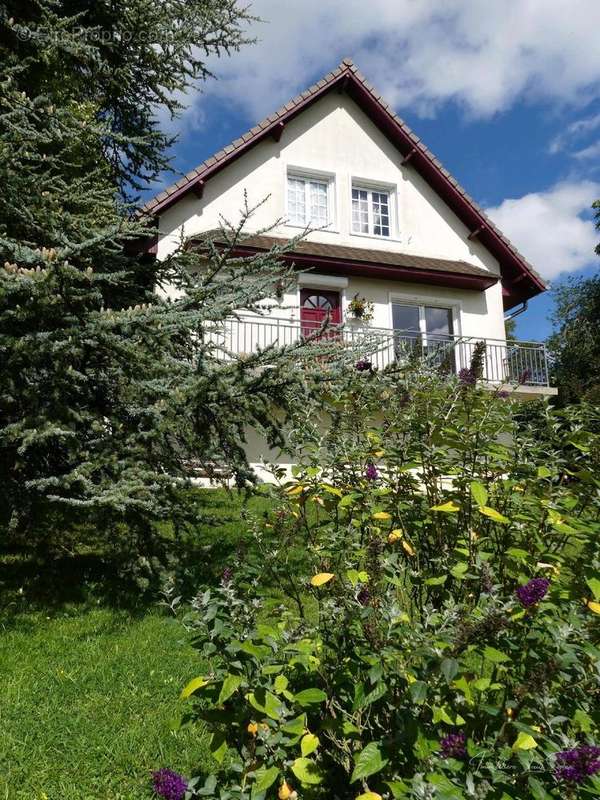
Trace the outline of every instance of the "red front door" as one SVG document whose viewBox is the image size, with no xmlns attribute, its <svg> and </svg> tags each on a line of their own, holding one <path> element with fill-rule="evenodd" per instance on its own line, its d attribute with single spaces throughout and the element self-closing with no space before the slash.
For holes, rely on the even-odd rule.
<svg viewBox="0 0 600 800">
<path fill-rule="evenodd" d="M 301 318 L 302 332 L 306 337 L 319 328 L 328 317 L 331 324 L 340 324 L 341 318 L 340 297 L 339 292 L 317 289 L 303 288 L 300 296 L 301 306 Z"/>
</svg>

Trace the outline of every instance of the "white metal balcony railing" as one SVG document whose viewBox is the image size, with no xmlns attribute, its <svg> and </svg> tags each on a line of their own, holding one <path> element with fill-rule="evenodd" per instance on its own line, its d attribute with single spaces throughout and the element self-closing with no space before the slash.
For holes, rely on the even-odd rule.
<svg viewBox="0 0 600 800">
<path fill-rule="evenodd" d="M 318 339 L 352 349 L 358 358 L 368 361 L 375 368 L 380 369 L 394 363 L 406 363 L 412 360 L 422 361 L 434 368 L 440 368 L 456 374 L 470 366 L 476 345 L 481 342 L 485 343 L 483 362 L 483 381 L 494 384 L 515 384 L 544 387 L 549 386 L 547 354 L 544 343 L 486 339 L 475 337 L 436 335 L 355 325 L 351 323 L 344 325 L 330 325 Z M 211 333 L 207 336 L 223 354 L 249 355 L 270 346 L 287 346 L 314 334 L 322 327 L 314 322 L 269 317 L 239 315 L 224 322 L 220 331 Z"/>
</svg>

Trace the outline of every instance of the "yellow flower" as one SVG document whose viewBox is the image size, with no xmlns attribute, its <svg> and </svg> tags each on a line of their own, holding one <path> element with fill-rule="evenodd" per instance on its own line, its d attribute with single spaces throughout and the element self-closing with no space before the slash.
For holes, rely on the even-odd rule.
<svg viewBox="0 0 600 800">
<path fill-rule="evenodd" d="M 402 542 L 402 546 L 405 551 L 409 556 L 413 556 L 413 558 L 416 554 L 415 550 L 413 548 L 408 541 L 404 540 Z"/>
<path fill-rule="evenodd" d="M 402 531 L 399 529 L 393 529 L 388 536 L 388 543 L 393 544 L 401 539 L 402 539 Z"/>
<path fill-rule="evenodd" d="M 257 735 L 258 729 L 258 724 L 253 722 L 250 722 L 247 727 L 247 731 L 250 735 L 255 736 Z"/>
<path fill-rule="evenodd" d="M 292 787 L 284 780 L 279 789 L 278 794 L 279 800 L 289 800 L 293 792 Z"/>
<path fill-rule="evenodd" d="M 317 574 L 312 577 L 310 582 L 312 586 L 317 587 L 324 585 L 335 577 L 333 573 L 327 573 L 325 572 Z"/>
</svg>

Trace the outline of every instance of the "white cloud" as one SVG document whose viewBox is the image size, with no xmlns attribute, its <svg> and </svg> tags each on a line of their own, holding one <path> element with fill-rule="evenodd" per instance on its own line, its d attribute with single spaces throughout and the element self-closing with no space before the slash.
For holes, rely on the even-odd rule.
<svg viewBox="0 0 600 800">
<path fill-rule="evenodd" d="M 600 184 L 590 181 L 578 182 L 562 182 L 543 192 L 530 193 L 520 198 L 504 200 L 499 206 L 487 209 L 487 213 L 499 227 L 513 242 L 544 278 L 553 279 L 561 273 L 573 272 L 593 262 L 597 257 L 594 252 L 599 236 L 591 219 L 581 216 L 590 211 L 591 203 L 600 197 Z"/>
<path fill-rule="evenodd" d="M 251 30 L 261 41 L 230 57 L 210 63 L 220 80 L 205 85 L 205 92 L 226 98 L 257 118 L 269 113 L 320 74 L 335 66 L 344 56 L 351 56 L 367 76 L 396 108 L 411 107 L 423 114 L 433 113 L 441 103 L 456 99 L 474 116 L 488 116 L 508 108 L 518 99 L 548 99 L 563 104 L 584 104 L 600 92 L 600 49 L 596 44 L 600 21 L 600 2 L 591 0 L 505 0 L 493 3 L 480 0 L 325 0 L 254 0 L 251 11 L 265 20 Z"/>
<path fill-rule="evenodd" d="M 600 140 L 599 140 L 582 149 L 575 151 L 571 156 L 579 160 L 586 160 L 591 159 L 600 158 Z"/>
<path fill-rule="evenodd" d="M 565 130 L 552 140 L 549 149 L 550 153 L 554 154 L 565 150 L 586 138 L 600 128 L 600 112 L 577 120 L 568 125 Z M 600 141 L 570 154 L 577 159 L 584 159 L 594 157 L 600 150 Z"/>
</svg>

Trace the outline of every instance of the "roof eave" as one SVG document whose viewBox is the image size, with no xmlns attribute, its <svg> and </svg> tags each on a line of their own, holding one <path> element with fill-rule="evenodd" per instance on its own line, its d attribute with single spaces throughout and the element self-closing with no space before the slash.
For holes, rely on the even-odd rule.
<svg viewBox="0 0 600 800">
<path fill-rule="evenodd" d="M 369 261 L 333 257 L 289 251 L 281 254 L 278 257 L 300 269 L 305 269 L 318 273 L 324 272 L 328 274 L 351 275 L 415 283 L 423 283 L 445 287 L 484 291 L 498 282 L 500 276 L 492 275 L 476 275 L 446 270 L 439 270 L 417 267 L 381 264 Z M 232 255 L 240 257 L 250 256 L 266 252 L 266 248 L 241 244 L 234 248 Z"/>
</svg>

